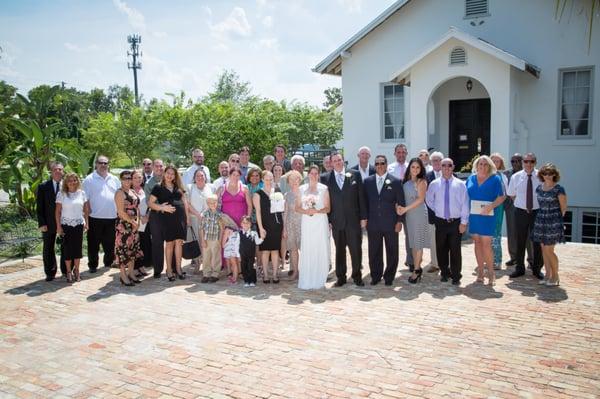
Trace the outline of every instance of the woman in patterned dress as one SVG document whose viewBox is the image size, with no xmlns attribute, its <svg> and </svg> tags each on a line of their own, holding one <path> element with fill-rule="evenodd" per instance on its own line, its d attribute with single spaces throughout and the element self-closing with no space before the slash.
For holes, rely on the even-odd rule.
<svg viewBox="0 0 600 399">
<path fill-rule="evenodd" d="M 540 207 L 534 222 L 532 241 L 540 243 L 546 272 L 546 279 L 539 282 L 548 286 L 559 286 L 558 266 L 559 262 L 554 250 L 555 244 L 565 242 L 563 219 L 567 209 L 567 198 L 564 188 L 557 183 L 560 179 L 560 173 L 556 166 L 550 163 L 546 163 L 538 172 L 538 177 L 543 183 L 535 189 Z"/>
<path fill-rule="evenodd" d="M 290 253 L 290 269 L 288 274 L 293 279 L 298 278 L 298 271 L 299 251 L 301 243 L 301 222 L 302 214 L 296 211 L 296 198 L 300 195 L 299 188 L 302 177 L 298 171 L 292 171 L 287 173 L 287 182 L 290 189 L 285 195 L 284 232 L 282 244 L 285 244 Z"/>
<path fill-rule="evenodd" d="M 139 212 L 139 199 L 132 187 L 132 171 L 124 171 L 120 173 L 121 187 L 115 194 L 115 200 L 117 211 L 117 215 L 115 243 L 115 253 L 116 261 L 120 269 L 120 283 L 129 287 L 141 282 L 135 276 L 134 265 L 137 258 L 143 256 L 137 231 L 140 223 Z"/>
</svg>

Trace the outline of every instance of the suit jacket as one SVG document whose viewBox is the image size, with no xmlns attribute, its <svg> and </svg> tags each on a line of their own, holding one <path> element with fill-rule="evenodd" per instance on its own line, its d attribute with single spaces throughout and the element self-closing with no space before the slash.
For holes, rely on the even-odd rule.
<svg viewBox="0 0 600 399">
<path fill-rule="evenodd" d="M 56 195 L 54 187 L 54 183 L 52 179 L 49 179 L 38 186 L 36 198 L 36 208 L 38 223 L 39 227 L 46 225 L 49 233 L 56 233 L 56 221 L 55 217 L 56 201 Z"/>
<path fill-rule="evenodd" d="M 374 166 L 370 164 L 368 166 L 368 175 L 370 176 L 375 175 L 376 171 Z M 360 172 L 359 168 L 359 164 L 355 164 L 351 169 L 355 170 Z"/>
<path fill-rule="evenodd" d="M 394 231 L 396 223 L 401 222 L 403 217 L 398 215 L 396 211 L 396 205 L 405 206 L 405 201 L 403 188 L 400 180 L 389 174 L 387 175 L 380 193 L 377 190 L 377 175 L 371 175 L 364 180 L 364 187 L 367 204 L 368 219 L 367 228 L 368 231 L 380 231 L 387 232 Z"/>
<path fill-rule="evenodd" d="M 367 213 L 366 200 L 363 188 L 362 177 L 358 171 L 347 169 L 345 172 L 344 184 L 341 191 L 336 180 L 335 171 L 331 171 L 328 178 L 322 183 L 328 186 L 331 208 L 330 212 L 328 216 L 333 229 L 338 230 L 342 230 L 348 228 L 360 228 L 360 220 L 367 219 Z"/>
</svg>

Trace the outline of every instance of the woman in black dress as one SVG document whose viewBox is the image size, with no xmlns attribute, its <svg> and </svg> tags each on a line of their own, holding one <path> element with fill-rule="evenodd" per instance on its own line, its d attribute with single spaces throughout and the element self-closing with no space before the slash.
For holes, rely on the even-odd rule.
<svg viewBox="0 0 600 399">
<path fill-rule="evenodd" d="M 181 268 L 182 254 L 182 246 L 186 236 L 186 226 L 189 219 L 187 210 L 188 210 L 185 194 L 185 190 L 176 168 L 171 165 L 165 168 L 161 183 L 153 188 L 148 204 L 151 209 L 159 213 L 160 224 L 163 230 L 163 235 L 165 242 L 165 250 L 166 272 L 169 281 L 174 281 L 172 260 L 175 253 L 175 267 L 177 276 L 180 280 L 185 278 Z"/>
<path fill-rule="evenodd" d="M 279 252 L 281 247 L 283 228 L 283 210 L 284 198 L 279 189 L 275 189 L 273 183 L 273 174 L 268 171 L 263 171 L 262 174 L 263 187 L 253 195 L 253 204 L 256 210 L 256 215 L 257 223 L 260 235 L 264 240 L 259 247 L 261 254 L 264 271 L 263 282 L 268 284 L 271 280 L 274 283 L 280 283 L 277 275 L 279 264 Z M 269 271 L 268 273 L 269 258 L 271 259 L 272 275 L 272 280 L 268 279 Z"/>
</svg>

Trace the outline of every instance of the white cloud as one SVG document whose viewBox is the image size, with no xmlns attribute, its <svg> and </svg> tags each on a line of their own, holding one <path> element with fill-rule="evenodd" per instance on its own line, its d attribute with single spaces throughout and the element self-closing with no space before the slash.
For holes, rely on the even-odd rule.
<svg viewBox="0 0 600 399">
<path fill-rule="evenodd" d="M 70 51 L 80 53 L 84 52 L 97 51 L 100 49 L 98 45 L 94 44 L 88 45 L 89 46 L 82 47 L 76 44 L 74 44 L 70 42 L 65 42 L 64 45 L 65 48 Z"/>
<path fill-rule="evenodd" d="M 154 31 L 156 32 L 152 32 L 152 35 L 157 38 L 166 38 L 168 36 L 166 32 L 162 31 Z"/>
<path fill-rule="evenodd" d="M 267 28 L 271 28 L 273 25 L 273 20 L 272 16 L 265 16 L 262 20 L 262 24 Z"/>
<path fill-rule="evenodd" d="M 269 49 L 278 49 L 279 45 L 278 39 L 276 38 L 264 38 L 259 41 L 259 46 L 262 47 Z"/>
<path fill-rule="evenodd" d="M 338 4 L 342 5 L 348 12 L 353 13 L 360 12 L 362 9 L 362 0 L 337 0 Z"/>
<path fill-rule="evenodd" d="M 219 38 L 238 37 L 246 37 L 251 35 L 252 28 L 246 16 L 246 13 L 244 9 L 240 7 L 235 7 L 227 17 L 222 21 L 209 27 L 214 36 Z"/>
<path fill-rule="evenodd" d="M 257 0 L 257 4 L 259 8 L 265 7 L 267 4 L 267 0 Z"/>
<path fill-rule="evenodd" d="M 146 29 L 145 18 L 143 14 L 139 11 L 134 8 L 129 7 L 124 1 L 118 0 L 113 0 L 113 4 L 116 6 L 118 10 L 122 12 L 127 16 L 129 24 L 134 28 L 144 31 Z"/>
</svg>

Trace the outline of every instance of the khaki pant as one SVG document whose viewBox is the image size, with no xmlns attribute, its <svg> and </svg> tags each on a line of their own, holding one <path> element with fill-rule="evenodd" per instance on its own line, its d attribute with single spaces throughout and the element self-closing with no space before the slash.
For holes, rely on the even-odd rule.
<svg viewBox="0 0 600 399">
<path fill-rule="evenodd" d="M 431 265 L 438 267 L 436 266 L 438 266 L 436 250 L 435 231 L 435 225 L 430 223 L 429 227 L 430 233 L 430 251 Z"/>
<path fill-rule="evenodd" d="M 218 277 L 221 270 L 222 263 L 221 256 L 221 244 L 220 240 L 216 240 L 212 241 L 206 241 L 207 247 L 202 249 L 203 253 L 202 260 L 203 258 L 203 277 Z"/>
</svg>

